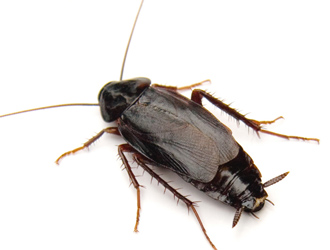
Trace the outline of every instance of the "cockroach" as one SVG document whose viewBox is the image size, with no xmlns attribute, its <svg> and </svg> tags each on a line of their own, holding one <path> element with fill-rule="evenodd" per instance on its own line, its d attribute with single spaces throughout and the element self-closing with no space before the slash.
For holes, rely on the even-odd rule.
<svg viewBox="0 0 330 250">
<path fill-rule="evenodd" d="M 252 159 L 236 141 L 228 127 L 224 125 L 202 105 L 202 98 L 206 99 L 215 106 L 246 125 L 258 134 L 263 133 L 287 139 L 293 139 L 319 142 L 318 138 L 310 138 L 281 134 L 264 129 L 262 125 L 273 123 L 282 117 L 269 121 L 259 121 L 248 118 L 204 90 L 195 88 L 205 82 L 200 82 L 182 87 L 178 87 L 152 84 L 150 79 L 142 77 L 123 80 L 124 67 L 130 43 L 143 2 L 142 0 L 130 36 L 125 53 L 119 81 L 108 82 L 100 91 L 98 97 L 99 103 L 81 103 L 63 104 L 43 107 L 16 112 L 0 116 L 1 117 L 44 109 L 68 106 L 100 106 L 102 118 L 107 122 L 115 122 L 118 126 L 108 127 L 102 130 L 80 147 L 64 153 L 56 160 L 57 165 L 65 157 L 88 147 L 105 133 L 119 135 L 127 142 L 118 146 L 118 154 L 137 193 L 137 206 L 134 232 L 138 231 L 141 205 L 140 198 L 140 185 L 125 154 L 130 152 L 134 161 L 182 202 L 194 213 L 203 233 L 213 249 L 217 249 L 208 235 L 196 208 L 196 204 L 173 187 L 150 167 L 166 168 L 174 172 L 187 182 L 214 199 L 218 200 L 231 206 L 236 210 L 233 221 L 232 228 L 237 225 L 243 211 L 250 213 L 255 216 L 255 212 L 262 209 L 266 201 L 272 202 L 267 199 L 268 195 L 265 189 L 286 177 L 289 172 L 284 173 L 263 183 L 261 179 L 261 174 Z M 190 100 L 178 92 L 193 88 Z"/>
</svg>

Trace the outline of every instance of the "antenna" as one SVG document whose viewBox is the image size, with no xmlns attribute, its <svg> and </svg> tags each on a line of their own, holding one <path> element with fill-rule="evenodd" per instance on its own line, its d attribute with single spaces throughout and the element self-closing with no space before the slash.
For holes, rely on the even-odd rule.
<svg viewBox="0 0 330 250">
<path fill-rule="evenodd" d="M 69 104 L 62 104 L 47 106 L 36 108 L 20 111 L 15 112 L 2 115 L 0 115 L 0 119 L 1 118 L 13 115 L 29 112 L 34 111 L 45 109 L 61 107 L 72 106 L 99 106 L 99 104 L 95 103 L 71 103 Z"/>
<path fill-rule="evenodd" d="M 36 108 L 19 111 L 2 115 L 0 115 L 0 118 L 23 113 L 40 110 L 52 108 L 64 107 L 71 106 L 99 106 L 99 104 L 97 103 L 71 103 L 67 104 L 62 104 L 47 106 Z M 138 18 L 139 15 L 144 1 L 142 0 L 135 19 L 130 35 L 126 49 L 122 65 L 120 77 L 120 80 L 122 80 L 125 63 L 126 60 L 129 47 L 132 37 Z"/>
<path fill-rule="evenodd" d="M 144 0 L 142 0 L 135 19 L 130 35 L 127 46 L 125 52 L 123 61 L 121 71 L 120 77 L 120 81 L 122 80 L 123 76 L 124 69 L 127 56 L 128 51 L 132 37 L 133 33 L 135 29 L 136 24 L 141 10 Z"/>
</svg>

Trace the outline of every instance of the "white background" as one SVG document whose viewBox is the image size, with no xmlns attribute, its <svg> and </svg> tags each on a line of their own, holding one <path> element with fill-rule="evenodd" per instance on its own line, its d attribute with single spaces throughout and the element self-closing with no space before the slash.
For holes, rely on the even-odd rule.
<svg viewBox="0 0 330 250">
<path fill-rule="evenodd" d="M 254 249 L 258 247 L 270 249 L 309 247 L 324 249 L 328 246 L 327 233 L 329 200 L 329 135 L 328 124 L 330 68 L 329 1 L 145 1 L 127 59 L 124 78 L 142 76 L 149 77 L 155 83 L 182 86 L 210 78 L 212 83 L 204 88 L 255 119 L 266 120 L 282 115 L 286 118 L 269 127 L 276 132 L 321 138 L 321 144 L 285 140 L 262 134 L 260 139 L 243 125 L 237 127 L 236 123 L 210 105 L 206 106 L 222 121 L 230 126 L 237 140 L 253 158 L 265 181 L 287 171 L 291 172 L 285 180 L 267 189 L 270 198 L 277 206 L 267 204 L 258 214 L 260 221 L 245 213 L 235 229 L 231 229 L 234 209 L 211 199 L 168 171 L 160 170 L 166 180 L 172 180 L 175 187 L 182 187 L 181 192 L 200 202 L 198 210 L 209 235 L 218 249 Z M 195 218 L 181 202 L 177 205 L 169 191 L 163 194 L 163 188 L 151 182 L 147 173 L 137 179 L 145 188 L 141 190 L 142 210 L 139 234 L 133 233 L 136 209 L 136 192 L 129 184 L 126 172 L 120 170 L 121 163 L 117 158 L 117 146 L 124 141 L 113 135 L 106 135 L 88 150 L 64 159 L 58 167 L 53 162 L 63 152 L 79 146 L 103 128 L 110 126 L 103 121 L 96 106 L 54 109 L 24 114 L 0 119 L 0 249 L 155 249 L 211 249 L 204 237 Z M 140 1 L 67 1 L 1 1 L 0 9 L 0 114 L 47 105 L 76 102 L 97 102 L 98 91 L 109 80 L 118 80 L 125 47 Z"/>
</svg>

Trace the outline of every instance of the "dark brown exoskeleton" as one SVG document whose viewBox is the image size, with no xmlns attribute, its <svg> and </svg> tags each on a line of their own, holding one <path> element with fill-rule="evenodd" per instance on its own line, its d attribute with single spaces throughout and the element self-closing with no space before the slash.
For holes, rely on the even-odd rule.
<svg viewBox="0 0 330 250">
<path fill-rule="evenodd" d="M 8 114 L 9 115 L 30 111 L 62 106 L 79 105 L 91 105 L 100 106 L 102 117 L 107 122 L 116 122 L 118 126 L 105 128 L 79 148 L 67 152 L 61 155 L 56 161 L 57 164 L 63 157 L 88 147 L 105 133 L 115 134 L 124 138 L 126 142 L 118 147 L 119 155 L 137 192 L 137 213 L 134 231 L 137 231 L 140 215 L 140 186 L 124 153 L 131 153 L 135 161 L 154 178 L 188 206 L 194 213 L 206 238 L 214 249 L 216 248 L 208 236 L 196 209 L 195 204 L 172 187 L 149 167 L 151 166 L 162 167 L 172 170 L 193 186 L 215 199 L 234 207 L 236 211 L 233 222 L 233 227 L 237 224 L 243 211 L 249 212 L 253 214 L 263 208 L 267 195 L 265 188 L 283 179 L 289 172 L 282 174 L 264 183 L 261 180 L 261 174 L 251 158 L 236 141 L 233 137 L 231 131 L 202 106 L 202 98 L 206 98 L 210 102 L 236 119 L 244 123 L 258 133 L 265 133 L 288 139 L 299 139 L 319 142 L 317 138 L 307 138 L 296 136 L 289 136 L 269 131 L 263 129 L 261 125 L 273 123 L 280 117 L 272 121 L 258 121 L 246 118 L 246 117 L 203 90 L 194 88 L 190 99 L 179 94 L 178 90 L 190 89 L 199 85 L 203 82 L 180 88 L 152 84 L 148 78 L 135 78 L 127 80 L 122 80 L 124 65 L 129 45 L 135 25 L 134 24 L 125 55 L 120 80 L 107 83 L 99 93 L 99 104 L 65 104 L 45 107 Z"/>
<path fill-rule="evenodd" d="M 107 122 L 117 121 L 118 128 L 109 128 L 107 132 L 119 134 L 129 143 L 120 147 L 120 154 L 124 151 L 129 151 L 133 153 L 136 161 L 145 168 L 147 164 L 167 168 L 179 174 L 182 178 L 213 198 L 233 206 L 237 209 L 234 219 L 233 228 L 237 223 L 242 211 L 253 212 L 259 211 L 264 205 L 267 195 L 265 188 L 283 179 L 289 172 L 283 174 L 263 184 L 261 180 L 261 174 L 250 157 L 235 140 L 232 136 L 231 131 L 214 117 L 211 113 L 202 107 L 200 98 L 205 97 L 228 113 L 245 122 L 253 128 L 251 124 L 258 128 L 256 132 L 263 132 L 260 123 L 271 123 L 275 121 L 259 122 L 248 119 L 219 100 L 202 90 L 197 89 L 193 90 L 191 100 L 177 93 L 174 87 L 167 87 L 156 85 L 150 86 L 151 82 L 148 78 L 136 78 L 128 80 L 110 82 L 104 86 L 99 95 L 100 106 L 103 119 Z M 155 175 L 151 171 L 151 175 L 158 179 Z M 309 138 L 301 138 L 299 139 L 312 140 Z M 283 136 L 272 132 L 268 132 L 276 135 Z M 126 168 L 130 168 L 129 166 L 125 164 Z"/>
</svg>

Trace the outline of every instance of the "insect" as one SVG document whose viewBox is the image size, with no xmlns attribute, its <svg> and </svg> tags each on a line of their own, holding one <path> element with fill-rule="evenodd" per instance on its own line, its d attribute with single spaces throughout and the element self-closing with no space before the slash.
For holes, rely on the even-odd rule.
<svg viewBox="0 0 330 250">
<path fill-rule="evenodd" d="M 192 209 L 201 225 L 202 230 L 212 246 L 215 247 L 208 237 L 195 208 L 194 203 L 169 186 L 163 179 L 150 169 L 148 165 L 155 165 L 169 168 L 177 173 L 188 182 L 215 198 L 223 200 L 236 208 L 233 225 L 236 225 L 243 210 L 254 212 L 262 207 L 267 196 L 263 188 L 273 184 L 285 177 L 286 173 L 277 177 L 261 185 L 260 172 L 254 167 L 251 159 L 232 138 L 230 131 L 219 122 L 200 105 L 203 96 L 249 126 L 260 132 L 269 133 L 283 137 L 287 137 L 260 129 L 260 125 L 267 122 L 259 122 L 247 119 L 207 93 L 201 90 L 193 90 L 193 101 L 189 101 L 178 94 L 174 88 L 159 86 L 150 86 L 149 80 L 145 78 L 139 78 L 120 82 L 112 82 L 104 87 L 99 96 L 100 104 L 103 118 L 107 121 L 117 120 L 118 128 L 112 127 L 102 131 L 84 145 L 87 147 L 105 132 L 124 136 L 128 144 L 119 147 L 119 154 L 123 161 L 138 195 L 138 204 L 135 230 L 137 230 L 140 208 L 139 195 L 140 191 L 138 182 L 131 171 L 130 166 L 126 159 L 125 152 L 132 152 L 135 160 L 156 179 Z M 251 180 L 244 180 L 245 175 L 232 172 L 235 167 L 250 166 Z M 180 142 L 184 142 L 186 146 L 194 145 L 188 151 L 176 144 L 177 135 Z M 254 187 L 250 186 L 245 188 L 244 183 L 251 183 L 254 179 L 259 190 L 255 191 Z M 238 196 L 233 189 L 242 188 L 246 193 L 242 196 Z M 232 187 L 221 182 L 227 174 Z M 170 148 L 168 152 L 155 142 L 159 141 Z M 163 130 L 158 134 L 159 127 L 166 123 L 165 129 L 170 128 L 170 132 Z M 150 126 L 153 121 L 160 122 L 158 126 L 146 128 L 141 126 Z M 204 153 L 212 155 L 212 160 L 203 158 Z M 175 109 L 182 106 L 185 108 L 179 113 L 175 113 Z M 156 134 L 145 141 L 145 134 Z M 316 140 L 311 138 L 292 137 L 297 139 Z M 78 150 L 81 148 L 62 154 L 65 156 Z M 178 150 L 183 153 L 175 155 L 174 149 Z M 179 118 L 171 120 L 172 116 L 165 116 L 171 114 Z M 177 130 L 177 134 L 171 135 L 171 130 Z M 219 136 L 219 141 L 207 139 L 214 138 Z M 220 148 L 219 152 L 213 151 L 216 147 Z M 155 118 L 149 122 L 147 118 Z M 177 160 L 171 166 L 171 161 Z M 229 172 L 223 172 L 227 167 Z M 191 165 L 186 164 L 189 159 Z M 228 190 L 219 190 L 223 187 Z M 152 151 L 159 146 L 155 152 Z M 164 101 L 157 102 L 159 99 Z"/>
</svg>

